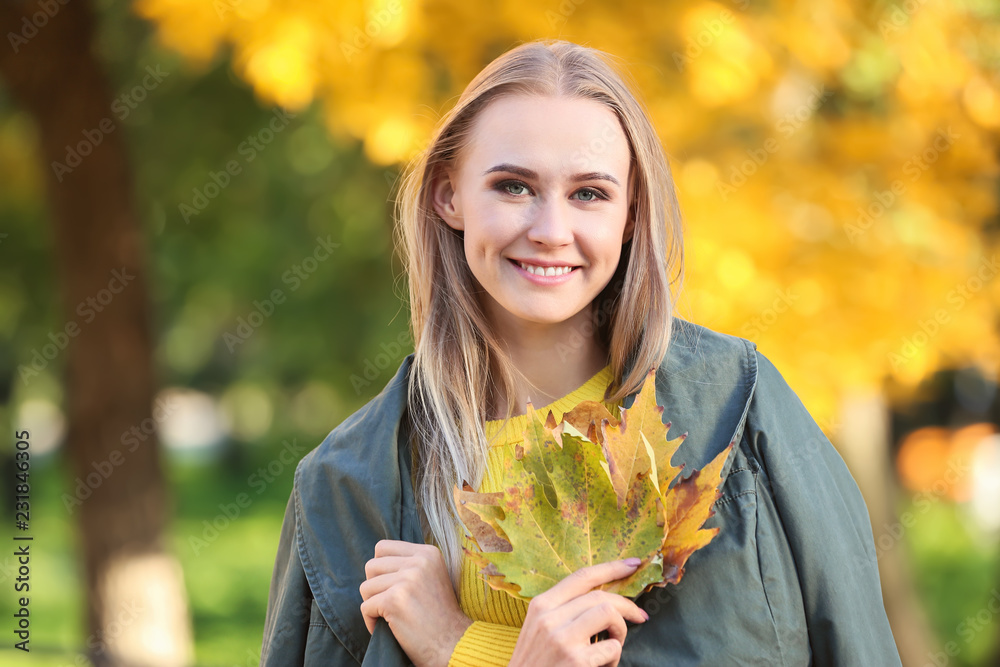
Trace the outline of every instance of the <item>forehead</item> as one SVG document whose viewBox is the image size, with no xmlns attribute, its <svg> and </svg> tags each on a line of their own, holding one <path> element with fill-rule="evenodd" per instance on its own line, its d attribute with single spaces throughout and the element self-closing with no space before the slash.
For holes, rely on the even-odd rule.
<svg viewBox="0 0 1000 667">
<path fill-rule="evenodd" d="M 619 177 L 623 183 L 629 172 L 630 154 L 627 139 L 616 114 L 607 106 L 592 99 L 525 95 L 502 96 L 488 104 L 475 120 L 463 161 L 480 176 L 482 170 L 499 163 L 507 162 L 552 175 L 597 170 L 609 172 Z"/>
</svg>

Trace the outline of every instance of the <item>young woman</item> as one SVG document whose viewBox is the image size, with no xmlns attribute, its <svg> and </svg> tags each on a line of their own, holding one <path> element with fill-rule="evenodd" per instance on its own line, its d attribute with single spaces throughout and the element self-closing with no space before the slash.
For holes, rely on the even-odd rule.
<svg viewBox="0 0 1000 667">
<path fill-rule="evenodd" d="M 872 533 L 863 498 L 843 462 L 778 371 L 751 343 L 672 317 L 671 276 L 680 276 L 682 245 L 680 217 L 667 161 L 646 113 L 607 54 L 562 40 L 521 44 L 494 61 L 471 82 L 407 175 L 398 214 L 407 264 L 414 349 L 382 392 L 339 426 L 299 464 L 278 547 L 264 634 L 261 665 L 771 665 L 900 665 L 881 599 Z M 678 455 L 689 468 L 701 468 L 732 441 L 715 514 L 706 525 L 721 528 L 714 541 L 692 555 L 680 585 L 654 589 L 634 600 L 594 588 L 632 573 L 635 563 L 619 561 L 583 567 L 528 603 L 485 587 L 461 549 L 472 544 L 456 517 L 452 489 L 466 480 L 477 490 L 492 491 L 526 424 L 528 400 L 558 418 L 582 399 L 601 400 L 614 412 L 631 401 L 650 368 L 657 368 L 656 394 L 673 433 L 690 432 Z"/>
</svg>

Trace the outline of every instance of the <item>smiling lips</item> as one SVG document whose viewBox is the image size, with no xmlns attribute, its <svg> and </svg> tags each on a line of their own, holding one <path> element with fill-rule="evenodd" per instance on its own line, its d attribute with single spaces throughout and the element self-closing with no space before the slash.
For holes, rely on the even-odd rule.
<svg viewBox="0 0 1000 667">
<path fill-rule="evenodd" d="M 555 264 L 543 266 L 539 264 L 530 264 L 517 259 L 512 259 L 509 261 L 533 278 L 566 278 L 579 266 L 573 266 L 568 264 L 558 265 Z"/>
<path fill-rule="evenodd" d="M 577 267 L 568 265 L 556 266 L 544 266 L 531 264 L 518 260 L 511 260 L 526 272 L 534 276 L 545 277 L 556 277 L 565 275 L 570 273 Z"/>
</svg>

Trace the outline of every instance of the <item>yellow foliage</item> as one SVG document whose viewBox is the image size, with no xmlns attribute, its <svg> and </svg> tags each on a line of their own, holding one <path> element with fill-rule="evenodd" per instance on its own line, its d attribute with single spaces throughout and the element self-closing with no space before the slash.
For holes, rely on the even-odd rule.
<svg viewBox="0 0 1000 667">
<path fill-rule="evenodd" d="M 995 321 L 1000 291 L 992 239 L 982 231 L 996 211 L 1000 79 L 991 67 L 1000 57 L 1000 19 L 988 6 L 939 1 L 874 5 L 863 0 L 780 1 L 765 9 L 746 1 L 674 3 L 597 0 L 501 0 L 488 4 L 451 0 L 212 0 L 136 0 L 136 11 L 156 24 L 161 41 L 197 64 L 207 63 L 224 47 L 231 48 L 233 66 L 264 102 L 300 109 L 318 97 L 332 136 L 363 142 L 367 157 L 379 165 L 403 162 L 424 144 L 437 117 L 485 63 L 520 41 L 563 37 L 618 55 L 633 75 L 668 151 L 685 218 L 687 268 L 678 313 L 718 329 L 754 339 L 786 375 L 821 424 L 833 421 L 839 395 L 848 387 L 880 384 L 886 374 L 905 384 L 915 382 L 941 364 L 969 361 L 995 365 L 1000 357 Z"/>
</svg>

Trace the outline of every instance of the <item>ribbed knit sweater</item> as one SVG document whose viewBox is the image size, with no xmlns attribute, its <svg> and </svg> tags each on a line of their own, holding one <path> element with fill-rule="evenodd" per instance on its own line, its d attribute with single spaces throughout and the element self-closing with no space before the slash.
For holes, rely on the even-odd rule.
<svg viewBox="0 0 1000 667">
<path fill-rule="evenodd" d="M 524 621 L 528 603 L 488 587 L 478 572 L 478 567 L 466 557 L 462 558 L 459 602 L 462 610 L 473 622 L 467 629 L 456 646 L 449 662 L 449 667 L 491 667 L 508 665 Z M 502 420 L 486 421 L 485 431 L 489 441 L 495 443 L 490 449 L 487 464 L 491 476 L 486 476 L 478 492 L 494 492 L 498 490 L 506 459 L 513 455 L 515 445 L 523 441 L 523 434 L 527 424 L 527 415 L 513 417 L 505 426 Z M 570 410 L 583 400 L 603 401 L 604 393 L 611 380 L 610 366 L 606 366 L 583 385 L 552 403 L 535 410 L 543 420 L 551 409 L 557 421 L 561 421 L 563 413 Z M 464 546 L 475 550 L 475 544 L 462 528 Z M 604 402 L 613 415 L 617 412 L 616 404 Z"/>
</svg>

